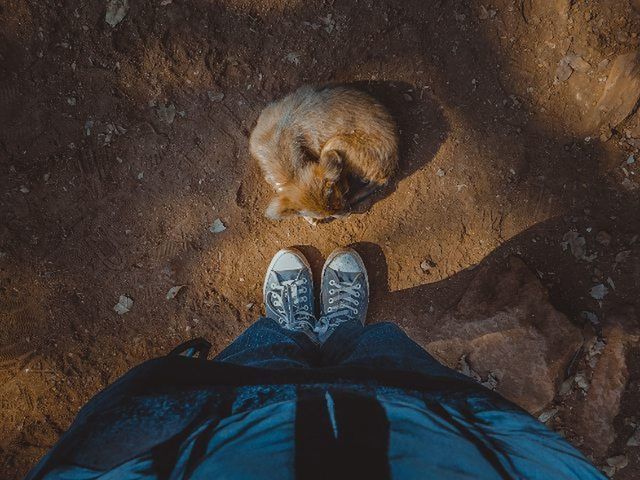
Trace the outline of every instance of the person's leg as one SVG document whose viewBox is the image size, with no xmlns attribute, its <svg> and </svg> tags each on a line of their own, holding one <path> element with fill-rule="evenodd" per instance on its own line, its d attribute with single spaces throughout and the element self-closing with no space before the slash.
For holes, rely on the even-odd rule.
<svg viewBox="0 0 640 480">
<path fill-rule="evenodd" d="M 271 368 L 283 368 L 308 367 L 317 363 L 318 351 L 317 346 L 306 334 L 281 327 L 276 321 L 266 317 L 262 317 L 252 325 L 227 347 L 215 357 L 213 361 L 218 361 L 256 367 Z"/>
<path fill-rule="evenodd" d="M 323 364 L 363 366 L 381 369 L 409 371 L 432 376 L 440 376 L 466 378 L 460 374 L 442 365 L 421 347 L 407 336 L 396 324 L 388 322 L 380 323 L 364 326 L 358 322 L 349 322 L 338 327 L 322 346 L 321 351 Z"/>
<path fill-rule="evenodd" d="M 366 269 L 362 260 L 353 249 L 338 249 L 329 256 L 322 273 L 321 316 L 316 328 L 321 342 L 321 360 L 323 365 L 344 365 L 365 366 L 380 369 L 410 371 L 432 376 L 451 376 L 462 378 L 460 374 L 442 365 L 408 337 L 397 325 L 388 322 L 365 326 L 369 289 Z"/>
<path fill-rule="evenodd" d="M 264 300 L 267 315 L 257 321 L 216 357 L 214 361 L 226 362 L 248 366 L 271 368 L 308 367 L 317 362 L 318 351 L 316 337 L 313 331 L 315 320 L 313 316 L 314 306 L 312 273 L 308 262 L 300 252 L 294 249 L 285 249 L 276 253 L 267 270 L 263 287 Z"/>
</svg>

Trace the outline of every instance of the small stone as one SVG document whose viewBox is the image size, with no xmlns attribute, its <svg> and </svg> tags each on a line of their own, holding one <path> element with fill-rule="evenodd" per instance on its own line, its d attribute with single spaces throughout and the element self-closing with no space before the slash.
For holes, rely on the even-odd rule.
<svg viewBox="0 0 640 480">
<path fill-rule="evenodd" d="M 563 237 L 563 241 L 561 244 L 564 251 L 569 248 L 573 256 L 577 259 L 585 259 L 586 251 L 586 241 L 584 237 L 580 235 L 575 231 L 570 231 L 565 233 Z"/>
<path fill-rule="evenodd" d="M 92 119 L 87 119 L 84 126 L 85 135 L 87 136 L 89 136 L 91 135 L 91 131 L 95 123 Z"/>
<path fill-rule="evenodd" d="M 424 273 L 429 273 L 435 266 L 436 268 L 436 263 L 432 260 L 430 258 L 422 261 L 420 265 L 421 268 Z"/>
<path fill-rule="evenodd" d="M 178 295 L 178 292 L 186 285 L 177 285 L 179 286 L 174 286 L 170 288 L 166 295 L 166 300 L 170 300 L 174 298 Z"/>
<path fill-rule="evenodd" d="M 597 300 L 601 300 L 607 295 L 608 291 L 607 287 L 602 284 L 597 284 L 590 289 L 590 296 L 595 299 Z"/>
<path fill-rule="evenodd" d="M 168 124 L 172 124 L 174 122 L 177 111 L 175 105 L 172 103 L 167 105 L 162 104 L 157 107 L 157 112 L 160 119 L 164 122 Z"/>
<path fill-rule="evenodd" d="M 479 19 L 484 20 L 490 19 L 494 18 L 497 12 L 496 10 L 489 8 L 488 10 L 485 6 L 481 5 L 479 11 L 479 16 L 478 14 Z"/>
<path fill-rule="evenodd" d="M 289 52 L 285 57 L 286 60 L 290 63 L 294 65 L 300 65 L 300 59 L 298 54 L 294 52 Z"/>
<path fill-rule="evenodd" d="M 414 101 L 413 100 L 413 97 L 408 93 L 403 93 L 403 97 L 405 101 L 410 102 Z"/>
<path fill-rule="evenodd" d="M 539 422 L 545 423 L 554 417 L 559 412 L 558 408 L 553 408 L 542 413 L 538 418 Z"/>
<path fill-rule="evenodd" d="M 442 177 L 445 176 L 445 171 L 443 169 L 439 168 L 436 172 L 436 174 L 438 177 Z"/>
<path fill-rule="evenodd" d="M 67 99 L 67 103 L 71 106 L 75 106 L 77 102 L 75 97 L 68 97 Z"/>
<path fill-rule="evenodd" d="M 107 9 L 105 15 L 105 22 L 109 24 L 112 27 L 114 27 L 122 21 L 126 15 L 129 9 L 129 5 L 128 0 L 109 0 L 107 3 Z"/>
<path fill-rule="evenodd" d="M 144 172 L 139 172 L 137 176 L 138 181 L 139 180 L 142 180 L 144 177 Z"/>
<path fill-rule="evenodd" d="M 47 182 L 50 178 L 51 174 L 49 173 L 45 173 L 43 176 L 44 183 L 45 182 Z"/>
<path fill-rule="evenodd" d="M 640 446 L 640 427 L 636 427 L 635 431 L 625 444 L 628 446 Z"/>
<path fill-rule="evenodd" d="M 254 305 L 254 303 L 248 303 L 247 305 L 246 303 L 246 308 L 247 310 L 251 310 Z"/>
<path fill-rule="evenodd" d="M 560 396 L 566 396 L 572 389 L 574 382 L 574 377 L 569 377 L 571 378 L 566 379 L 561 385 L 558 392 Z"/>
<path fill-rule="evenodd" d="M 629 166 L 630 165 L 634 164 L 636 160 L 633 154 L 632 154 L 627 158 L 626 162 Z"/>
<path fill-rule="evenodd" d="M 207 95 L 210 101 L 216 103 L 221 101 L 224 99 L 225 95 L 224 93 L 220 92 L 207 91 Z"/>
<path fill-rule="evenodd" d="M 607 284 L 610 286 L 612 290 L 616 290 L 616 287 L 614 282 L 612 278 L 611 277 L 607 277 Z"/>
<path fill-rule="evenodd" d="M 580 317 L 581 317 L 587 321 L 592 325 L 595 326 L 600 325 L 600 321 L 595 313 L 591 312 L 587 310 L 582 310 L 584 311 L 580 312 Z"/>
<path fill-rule="evenodd" d="M 589 383 L 584 373 L 579 373 L 575 375 L 574 379 L 575 383 L 579 388 L 585 392 L 587 392 L 589 388 Z"/>
<path fill-rule="evenodd" d="M 618 470 L 625 468 L 628 464 L 628 457 L 625 455 L 616 455 L 618 456 L 611 457 L 606 460 L 607 464 L 612 467 Z"/>
<path fill-rule="evenodd" d="M 220 233 L 225 231 L 227 227 L 226 227 L 222 221 L 218 218 L 219 219 L 214 220 L 213 224 L 210 226 L 209 230 L 210 232 L 215 234 Z"/>
<path fill-rule="evenodd" d="M 114 311 L 120 315 L 122 315 L 130 311 L 134 303 L 132 299 L 124 295 L 120 295 L 118 303 L 114 307 Z"/>
<path fill-rule="evenodd" d="M 28 194 L 30 192 L 29 188 L 23 185 L 21 185 L 19 191 L 24 194 Z"/>
</svg>

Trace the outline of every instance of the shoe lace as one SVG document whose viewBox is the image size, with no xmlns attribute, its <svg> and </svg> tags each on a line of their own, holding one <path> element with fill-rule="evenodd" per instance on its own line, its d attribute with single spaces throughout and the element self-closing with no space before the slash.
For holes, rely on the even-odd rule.
<svg viewBox="0 0 640 480">
<path fill-rule="evenodd" d="M 314 328 L 314 332 L 320 335 L 324 335 L 328 330 L 357 317 L 359 312 L 360 301 L 362 285 L 359 276 L 350 282 L 345 281 L 339 282 L 333 279 L 328 282 L 330 287 L 328 303 L 330 304 L 326 309 L 326 313 L 319 318 Z"/>
<path fill-rule="evenodd" d="M 266 301 L 272 309 L 277 315 L 276 321 L 283 327 L 296 330 L 313 330 L 315 319 L 313 313 L 309 311 L 309 306 L 307 302 L 308 287 L 306 286 L 308 282 L 306 278 L 300 276 L 302 271 L 297 278 L 279 283 L 272 282 L 268 291 Z"/>
</svg>

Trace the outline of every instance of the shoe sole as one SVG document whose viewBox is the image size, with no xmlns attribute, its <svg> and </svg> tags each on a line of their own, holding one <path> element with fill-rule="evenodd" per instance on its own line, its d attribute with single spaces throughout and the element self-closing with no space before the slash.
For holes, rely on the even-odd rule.
<svg viewBox="0 0 640 480">
<path fill-rule="evenodd" d="M 283 254 L 288 253 L 295 255 L 299 260 L 301 260 L 305 267 L 308 268 L 311 274 L 310 277 L 310 288 L 311 292 L 314 292 L 313 280 L 313 276 L 310 264 L 302 252 L 297 249 L 289 247 L 289 248 L 281 249 L 275 254 L 266 270 L 265 276 L 263 284 L 263 299 L 266 295 L 266 290 L 268 278 L 268 272 L 270 272 L 275 264 L 280 258 Z"/>
<path fill-rule="evenodd" d="M 322 285 L 326 269 L 328 266 L 338 255 L 346 253 L 352 255 L 356 260 L 359 266 L 362 270 L 364 274 L 364 280 L 366 283 L 368 296 L 370 293 L 370 289 L 367 270 L 363 260 L 359 254 L 354 249 L 347 247 L 342 247 L 333 251 L 326 260 L 322 270 L 321 277 L 321 285 Z M 363 325 L 366 324 L 366 316 L 368 312 L 368 308 L 369 302 L 367 302 L 367 309 L 365 312 L 364 318 Z M 322 305 L 320 305 L 321 311 L 322 309 Z M 322 297 L 319 298 L 322 300 Z"/>
</svg>

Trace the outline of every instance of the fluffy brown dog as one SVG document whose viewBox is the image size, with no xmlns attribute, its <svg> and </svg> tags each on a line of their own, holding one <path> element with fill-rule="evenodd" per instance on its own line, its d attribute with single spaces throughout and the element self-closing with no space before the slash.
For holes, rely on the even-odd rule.
<svg viewBox="0 0 640 480">
<path fill-rule="evenodd" d="M 398 144 L 395 124 L 385 108 L 368 95 L 359 91 L 342 87 L 313 88 L 306 86 L 266 107 L 261 114 L 250 138 L 250 152 L 259 163 L 267 180 L 278 192 L 267 209 L 267 217 L 278 219 L 293 215 L 301 215 L 314 224 L 319 220 L 346 215 L 353 203 L 357 203 L 377 188 L 386 185 L 396 170 L 398 161 Z M 366 187 L 348 199 L 349 176 L 356 176 L 366 183 Z"/>
</svg>

